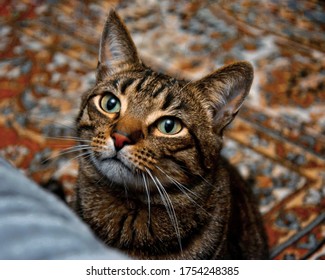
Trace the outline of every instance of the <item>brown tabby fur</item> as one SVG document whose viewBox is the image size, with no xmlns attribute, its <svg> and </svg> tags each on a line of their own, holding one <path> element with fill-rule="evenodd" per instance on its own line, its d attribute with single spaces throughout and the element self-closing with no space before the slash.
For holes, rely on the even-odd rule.
<svg viewBox="0 0 325 280">
<path fill-rule="evenodd" d="M 263 259 L 268 257 L 267 242 L 260 215 L 251 191 L 238 174 L 220 155 L 223 129 L 233 120 L 249 90 L 253 79 L 253 69 L 248 62 L 238 62 L 222 68 L 196 82 L 187 82 L 156 73 L 142 63 L 138 56 L 134 43 L 124 25 L 115 12 L 110 11 L 102 36 L 100 47 L 96 86 L 83 96 L 80 112 L 77 122 L 78 133 L 85 150 L 85 155 L 80 158 L 80 163 L 75 202 L 76 210 L 106 244 L 118 248 L 134 258 L 147 259 Z M 182 131 L 173 135 L 166 135 L 158 130 L 157 124 L 164 116 L 175 117 L 182 122 Z M 121 101 L 121 111 L 116 113 L 105 112 L 100 106 L 100 101 L 107 93 L 111 93 Z M 125 136 L 128 141 L 119 148 L 114 139 L 114 133 Z"/>
</svg>

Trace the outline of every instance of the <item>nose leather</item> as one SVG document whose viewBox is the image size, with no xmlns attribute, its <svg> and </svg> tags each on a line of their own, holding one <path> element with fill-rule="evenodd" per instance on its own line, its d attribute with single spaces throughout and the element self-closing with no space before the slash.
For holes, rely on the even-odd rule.
<svg viewBox="0 0 325 280">
<path fill-rule="evenodd" d="M 125 145 L 128 145 L 132 143 L 132 142 L 129 138 L 129 137 L 125 135 L 120 132 L 114 132 L 112 135 L 112 136 L 114 143 L 116 149 L 118 150 L 122 149 Z"/>
<path fill-rule="evenodd" d="M 117 151 L 121 149 L 126 145 L 131 145 L 135 144 L 140 140 L 144 138 L 144 135 L 142 129 L 142 121 L 137 118 L 132 117 L 128 115 L 126 115 L 118 121 L 114 127 L 113 127 L 111 136 L 114 142 L 115 147 Z"/>
</svg>

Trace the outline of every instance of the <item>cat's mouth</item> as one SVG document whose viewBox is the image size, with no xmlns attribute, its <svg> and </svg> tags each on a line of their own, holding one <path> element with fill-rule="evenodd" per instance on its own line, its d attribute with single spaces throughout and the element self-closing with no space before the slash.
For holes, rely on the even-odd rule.
<svg viewBox="0 0 325 280">
<path fill-rule="evenodd" d="M 116 155 L 112 157 L 107 157 L 99 159 L 100 162 L 115 161 L 117 161 L 123 164 L 117 157 L 117 155 Z"/>
<path fill-rule="evenodd" d="M 111 157 L 98 158 L 94 158 L 94 163 L 98 170 L 106 177 L 111 181 L 112 181 L 118 184 L 126 185 L 130 186 L 135 185 L 137 185 L 138 181 L 141 179 L 139 175 L 135 170 L 130 168 L 118 155 Z"/>
<path fill-rule="evenodd" d="M 124 168 L 131 173 L 131 174 L 136 175 L 135 172 L 120 159 L 116 156 L 115 156 L 111 158 L 107 158 L 101 159 L 101 161 L 104 165 L 106 163 L 112 166 L 113 167 L 115 165 L 119 166 L 120 168 Z"/>
<path fill-rule="evenodd" d="M 110 164 L 116 164 L 121 165 L 132 173 L 135 173 L 128 165 L 124 163 L 122 159 L 119 156 L 118 158 L 118 154 L 114 155 L 116 156 L 110 157 L 109 157 L 101 159 L 99 160 L 103 163 L 108 162 Z"/>
<path fill-rule="evenodd" d="M 119 185 L 138 191 L 142 192 L 146 192 L 148 187 L 152 191 L 156 191 L 157 184 L 166 186 L 166 179 L 159 178 L 155 175 L 153 171 L 147 167 L 140 168 L 131 161 L 122 155 L 117 154 L 112 157 L 94 158 L 94 163 L 99 172 L 104 176 L 110 181 Z"/>
</svg>

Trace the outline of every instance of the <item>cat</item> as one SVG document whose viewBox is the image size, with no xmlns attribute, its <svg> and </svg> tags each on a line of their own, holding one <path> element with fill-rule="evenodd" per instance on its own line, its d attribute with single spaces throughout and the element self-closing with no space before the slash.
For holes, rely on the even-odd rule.
<svg viewBox="0 0 325 280">
<path fill-rule="evenodd" d="M 125 25 L 115 11 L 111 10 L 106 21 L 100 42 L 99 55 L 96 77 L 96 85 L 82 96 L 80 111 L 76 121 L 80 147 L 83 151 L 80 158 L 74 206 L 77 213 L 107 245 L 117 248 L 136 259 L 267 259 L 269 255 L 266 235 L 253 193 L 233 167 L 220 155 L 223 131 L 235 117 L 250 89 L 253 78 L 253 67 L 247 62 L 237 62 L 221 68 L 197 81 L 178 80 L 164 74 L 153 71 L 140 60 L 137 50 Z"/>
</svg>

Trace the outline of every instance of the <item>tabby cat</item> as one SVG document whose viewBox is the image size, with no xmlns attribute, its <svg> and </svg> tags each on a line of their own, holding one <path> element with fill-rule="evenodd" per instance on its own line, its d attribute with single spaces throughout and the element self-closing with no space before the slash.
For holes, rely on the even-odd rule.
<svg viewBox="0 0 325 280">
<path fill-rule="evenodd" d="M 82 218 L 107 245 L 115 247 L 138 259 L 268 259 L 268 251 L 266 237 L 254 197 L 237 172 L 220 154 L 223 130 L 232 121 L 249 91 L 253 78 L 253 68 L 248 62 L 239 62 L 226 66 L 195 82 L 178 80 L 152 70 L 141 62 L 134 44 L 125 26 L 115 11 L 110 11 L 101 37 L 96 85 L 82 97 L 80 112 L 76 122 L 80 147 L 85 150 L 80 159 L 75 201 L 75 209 Z"/>
</svg>

